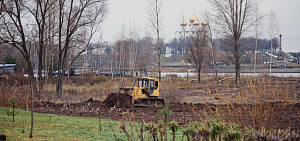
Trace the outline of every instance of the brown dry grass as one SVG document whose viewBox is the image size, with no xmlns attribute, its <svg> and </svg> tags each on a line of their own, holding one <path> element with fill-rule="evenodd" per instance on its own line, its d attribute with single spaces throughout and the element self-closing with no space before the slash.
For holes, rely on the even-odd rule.
<svg viewBox="0 0 300 141">
<path fill-rule="evenodd" d="M 269 77 L 258 77 L 256 78 L 243 78 L 243 82 L 239 85 L 232 84 L 232 80 L 229 80 L 208 89 L 206 95 L 207 96 L 203 96 L 199 103 L 204 103 L 208 109 L 207 111 L 208 115 L 213 115 L 220 114 L 221 119 L 220 120 L 224 121 L 237 123 L 245 127 L 250 127 L 256 130 L 264 128 L 269 129 L 280 129 L 282 125 L 291 122 L 298 122 L 297 120 L 300 116 L 290 117 L 289 116 L 290 113 L 295 110 L 294 104 L 299 102 L 299 89 L 297 92 L 296 87 L 299 87 L 299 84 L 295 83 L 290 84 L 289 81 L 283 78 Z M 204 120 L 206 115 L 200 113 L 204 111 L 195 111 L 199 118 Z M 291 125 L 297 126 L 297 123 Z M 219 88 L 221 84 L 223 87 Z"/>
</svg>

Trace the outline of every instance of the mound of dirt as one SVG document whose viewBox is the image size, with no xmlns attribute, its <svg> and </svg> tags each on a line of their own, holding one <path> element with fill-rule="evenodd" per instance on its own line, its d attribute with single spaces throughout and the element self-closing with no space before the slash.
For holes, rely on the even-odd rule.
<svg viewBox="0 0 300 141">
<path fill-rule="evenodd" d="M 132 96 L 128 94 L 120 93 L 111 93 L 111 94 L 107 96 L 107 98 L 103 101 L 106 106 L 109 107 L 126 108 L 131 108 L 133 106 L 132 101 Z"/>
</svg>

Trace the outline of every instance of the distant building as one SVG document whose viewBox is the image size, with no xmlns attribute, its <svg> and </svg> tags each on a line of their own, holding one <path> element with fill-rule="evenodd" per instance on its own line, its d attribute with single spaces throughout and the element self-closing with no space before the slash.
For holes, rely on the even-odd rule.
<svg viewBox="0 0 300 141">
<path fill-rule="evenodd" d="M 169 46 L 166 46 L 165 53 L 166 54 L 172 54 L 173 52 L 173 48 Z"/>
<path fill-rule="evenodd" d="M 16 64 L 0 64 L 0 74 L 3 74 L 4 72 L 8 72 L 12 74 L 14 74 L 14 66 L 15 68 Z"/>
<path fill-rule="evenodd" d="M 280 35 L 280 47 L 278 53 L 276 64 L 278 65 L 278 68 L 286 68 L 286 61 L 283 55 L 284 53 L 282 49 L 282 45 L 281 47 L 282 43 L 281 40 L 282 42 L 281 38 L 282 36 L 280 33 L 279 37 Z"/>
</svg>

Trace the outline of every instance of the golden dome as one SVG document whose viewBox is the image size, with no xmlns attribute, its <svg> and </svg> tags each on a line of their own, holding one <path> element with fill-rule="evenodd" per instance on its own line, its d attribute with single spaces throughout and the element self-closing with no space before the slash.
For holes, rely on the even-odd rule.
<svg viewBox="0 0 300 141">
<path fill-rule="evenodd" d="M 195 23 L 193 22 L 198 20 L 198 19 L 196 15 L 195 14 L 194 12 L 193 14 L 190 19 L 189 18 L 190 23 Z"/>
<path fill-rule="evenodd" d="M 193 25 L 197 26 L 201 23 L 197 20 L 195 20 L 193 23 Z"/>
<path fill-rule="evenodd" d="M 184 19 L 180 24 L 182 26 L 186 26 L 187 24 Z"/>
<path fill-rule="evenodd" d="M 208 25 L 206 21 L 204 19 L 201 24 L 203 26 L 207 26 Z"/>
</svg>

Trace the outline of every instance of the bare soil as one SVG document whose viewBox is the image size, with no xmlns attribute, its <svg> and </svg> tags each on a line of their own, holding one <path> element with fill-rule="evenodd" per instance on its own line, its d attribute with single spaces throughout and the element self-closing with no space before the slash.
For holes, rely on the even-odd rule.
<svg viewBox="0 0 300 141">
<path fill-rule="evenodd" d="M 249 82 L 242 81 L 241 85 L 237 86 L 232 83 L 212 86 L 213 85 L 192 85 L 188 88 L 184 87 L 164 89 L 161 92 L 162 98 L 168 101 L 172 101 L 169 104 L 169 108 L 172 112 L 172 114 L 169 118 L 169 120 L 176 120 L 181 125 L 203 118 L 205 113 L 209 111 L 219 111 L 216 109 L 222 109 L 225 111 L 228 106 L 227 100 L 233 101 L 235 109 L 242 109 L 245 111 L 250 111 L 254 108 L 258 109 L 263 108 L 262 104 L 266 102 L 272 103 L 269 107 L 276 110 L 276 119 L 263 119 L 266 120 L 272 120 L 272 123 L 269 128 L 272 129 L 288 129 L 300 131 L 300 78 L 287 78 L 284 82 L 271 77 L 265 87 L 266 93 L 272 93 L 274 89 L 280 93 L 285 93 L 294 99 L 294 103 L 286 103 L 284 107 L 282 107 L 282 102 L 278 101 L 269 101 L 272 99 L 260 99 L 260 101 L 254 102 L 256 101 L 241 102 L 240 99 L 244 97 L 242 93 L 248 93 L 253 96 L 253 90 L 248 86 Z M 34 104 L 34 112 L 72 116 L 77 117 L 87 117 L 102 118 L 116 120 L 124 120 L 124 112 L 128 112 L 133 113 L 132 120 L 139 122 L 156 122 L 158 118 L 163 119 L 163 118 L 158 111 L 163 107 L 134 107 L 130 106 L 126 107 L 126 103 L 118 103 L 121 104 L 125 104 L 125 108 L 117 108 L 120 107 L 124 107 L 124 105 L 118 106 L 111 105 L 110 107 L 105 106 L 104 102 L 90 98 L 89 100 L 79 103 L 62 103 L 40 102 Z M 244 120 L 243 126 L 253 123 L 253 116 L 250 116 L 251 112 L 239 113 L 233 110 L 237 114 L 244 114 L 244 119 L 232 118 L 228 117 L 226 120 L 232 122 L 236 122 L 236 120 Z M 1 79 L 6 81 L 0 81 L 2 85 L 16 85 L 17 81 L 21 87 L 23 81 L 4 80 L 7 78 L 2 77 Z M 250 82 L 256 84 L 257 92 L 260 87 L 264 87 L 256 80 Z M 109 99 L 106 103 L 113 103 L 114 99 Z M 265 114 L 269 114 L 267 109 Z M 81 85 L 74 82 L 77 85 Z"/>
<path fill-rule="evenodd" d="M 120 120 L 124 119 L 124 112 L 128 112 L 133 113 L 134 117 L 130 117 L 135 121 L 140 122 L 156 122 L 157 118 L 164 119 L 158 112 L 163 107 L 145 107 L 123 108 L 116 108 L 112 107 L 108 108 L 102 101 L 94 101 L 91 99 L 88 101 L 80 103 L 64 104 L 56 104 L 47 102 L 39 103 L 35 103 L 35 112 L 63 115 L 78 117 L 87 117 L 102 118 L 116 120 Z M 192 107 L 199 115 L 203 116 L 204 111 L 208 111 L 208 108 L 212 110 L 216 110 L 216 108 L 221 108 L 216 105 L 195 104 L 183 104 L 179 102 L 169 102 L 169 108 L 172 112 L 172 114 L 169 118 L 170 121 L 173 120 L 177 121 L 180 125 L 183 125 L 196 120 L 198 121 L 201 119 L 192 111 Z M 279 115 L 279 119 L 282 119 L 275 124 L 271 128 L 289 129 L 299 131 L 300 129 L 300 120 L 299 116 L 300 110 L 300 104 L 294 104 L 292 107 L 288 106 L 284 109 L 280 109 L 283 114 Z M 252 105 L 234 105 L 237 107 L 241 107 L 246 108 Z M 251 117 L 248 117 L 249 122 L 250 124 Z M 274 104 L 273 106 L 279 106 Z"/>
</svg>

